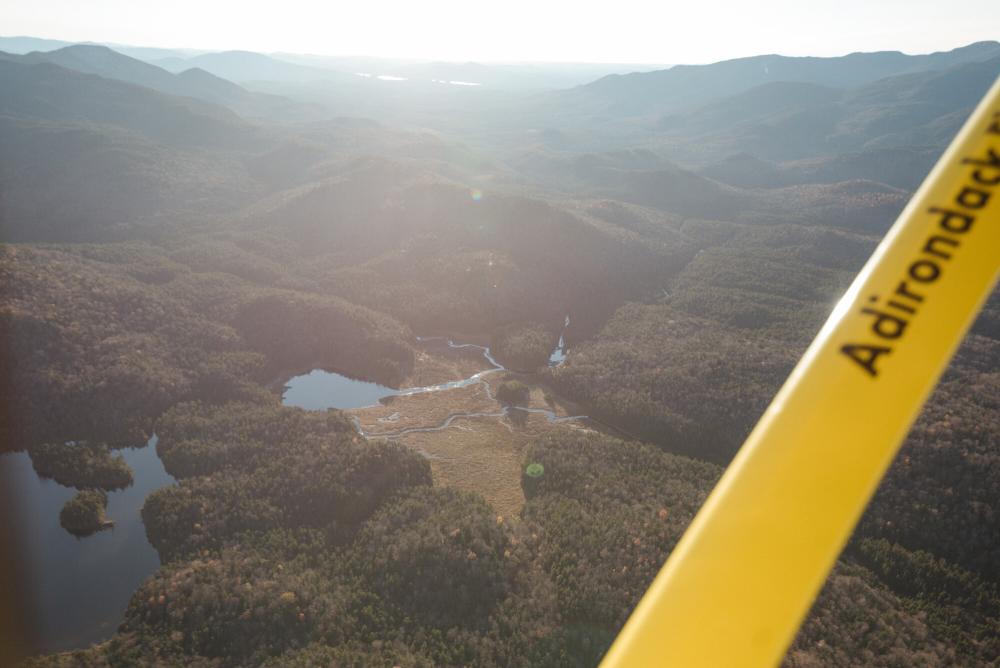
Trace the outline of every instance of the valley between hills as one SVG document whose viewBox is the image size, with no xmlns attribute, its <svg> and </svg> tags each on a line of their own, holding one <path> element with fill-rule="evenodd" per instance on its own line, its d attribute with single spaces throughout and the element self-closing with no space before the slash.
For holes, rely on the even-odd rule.
<svg viewBox="0 0 1000 668">
<path fill-rule="evenodd" d="M 145 51 L 0 38 L 0 468 L 25 548 L 23 638 L 26 666 L 595 666 L 735 453 L 836 303 L 986 89 L 1000 76 L 1000 43 L 982 42 L 934 54 L 864 53 L 835 58 L 750 57 L 706 65 L 625 69 L 608 66 L 504 65 L 331 61 L 240 52 Z M 994 666 L 1000 651 L 1000 296 L 989 298 L 851 537 L 783 662 L 788 666 Z"/>
</svg>

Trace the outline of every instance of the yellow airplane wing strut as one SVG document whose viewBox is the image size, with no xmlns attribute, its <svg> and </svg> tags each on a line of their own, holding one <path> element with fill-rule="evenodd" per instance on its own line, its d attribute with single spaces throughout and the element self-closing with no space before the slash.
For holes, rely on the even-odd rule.
<svg viewBox="0 0 1000 668">
<path fill-rule="evenodd" d="M 603 668 L 662 666 L 727 668 L 737 666 L 777 666 L 889 464 L 981 306 L 995 286 L 1000 270 L 1000 80 L 996 81 L 864 267 L 770 405 L 649 588 L 604 659 Z"/>
</svg>

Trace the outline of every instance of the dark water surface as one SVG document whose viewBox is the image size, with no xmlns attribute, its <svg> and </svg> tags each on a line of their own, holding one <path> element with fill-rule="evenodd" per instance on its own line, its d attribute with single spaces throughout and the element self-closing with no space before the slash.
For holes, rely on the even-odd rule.
<svg viewBox="0 0 1000 668">
<path fill-rule="evenodd" d="M 76 490 L 37 476 L 26 452 L 0 454 L 0 481 L 10 492 L 16 503 L 15 516 L 19 524 L 19 536 L 27 569 L 26 593 L 32 597 L 40 650 L 48 652 L 84 647 L 110 637 L 117 629 L 131 596 L 141 583 L 159 567 L 158 555 L 147 540 L 139 511 L 148 493 L 175 482 L 165 471 L 155 451 L 156 435 L 144 447 L 119 451 L 134 472 L 134 484 L 127 489 L 108 493 L 107 516 L 115 522 L 114 527 L 83 538 L 75 538 L 60 526 L 59 513 L 64 503 L 74 495 Z"/>
</svg>

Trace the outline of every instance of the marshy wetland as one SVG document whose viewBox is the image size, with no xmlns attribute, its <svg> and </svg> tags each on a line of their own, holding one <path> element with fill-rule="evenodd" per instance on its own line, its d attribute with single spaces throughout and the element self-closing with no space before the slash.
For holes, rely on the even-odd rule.
<svg viewBox="0 0 1000 668">
<path fill-rule="evenodd" d="M 423 337 L 418 340 L 417 360 L 404 388 L 395 389 L 317 368 L 287 380 L 282 395 L 283 404 L 311 410 L 339 409 L 350 415 L 359 432 L 367 439 L 390 438 L 428 458 L 436 484 L 482 494 L 491 505 L 513 518 L 525 503 L 521 485 L 521 462 L 527 445 L 555 427 L 592 430 L 593 424 L 574 403 L 558 397 L 544 381 L 542 373 L 511 373 L 493 357 L 488 346 L 472 343 L 459 343 L 444 337 Z M 526 401 L 510 404 L 497 399 L 497 388 L 510 378 L 516 378 L 529 388 Z M 565 342 L 562 334 L 550 357 L 554 366 L 565 358 Z"/>
</svg>

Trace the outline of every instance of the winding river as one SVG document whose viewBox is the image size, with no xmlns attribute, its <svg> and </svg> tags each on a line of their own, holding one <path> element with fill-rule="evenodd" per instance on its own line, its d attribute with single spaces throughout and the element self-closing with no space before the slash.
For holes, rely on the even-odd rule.
<svg viewBox="0 0 1000 668">
<path fill-rule="evenodd" d="M 300 407 L 309 410 L 323 410 L 328 408 L 351 409 L 372 406 L 389 397 L 403 397 L 462 388 L 477 384 L 483 384 L 490 399 L 497 400 L 485 378 L 489 375 L 508 370 L 491 355 L 490 347 L 469 343 L 457 343 L 445 337 L 418 337 L 418 343 L 444 342 L 450 350 L 478 350 L 490 367 L 466 378 L 433 385 L 398 389 L 350 378 L 341 374 L 315 369 L 308 373 L 291 378 L 286 384 L 282 399 L 285 405 Z M 360 434 L 366 438 L 397 438 L 409 434 L 441 431 L 450 427 L 456 420 L 465 418 L 504 417 L 512 410 L 541 414 L 554 423 L 588 419 L 585 415 L 558 416 L 551 410 L 518 406 L 504 406 L 502 410 L 490 412 L 457 412 L 450 414 L 438 425 L 408 428 L 391 432 L 368 433 L 363 429 L 357 416 L 353 420 Z M 568 314 L 556 347 L 549 357 L 549 366 L 558 366 L 566 359 L 565 329 L 571 324 Z"/>
</svg>

